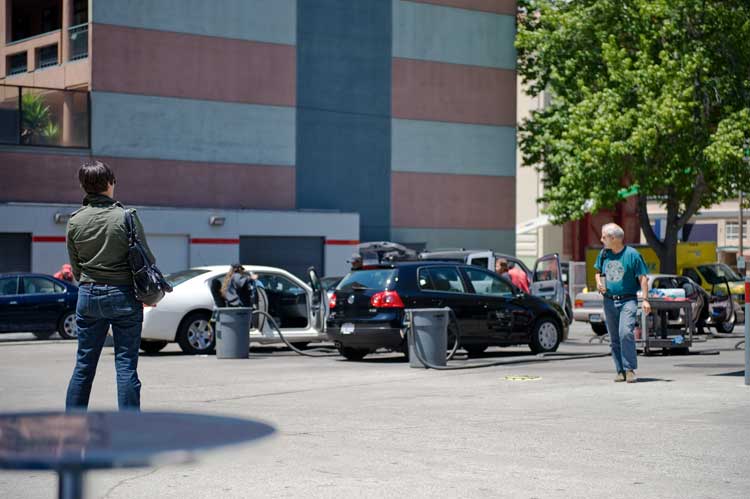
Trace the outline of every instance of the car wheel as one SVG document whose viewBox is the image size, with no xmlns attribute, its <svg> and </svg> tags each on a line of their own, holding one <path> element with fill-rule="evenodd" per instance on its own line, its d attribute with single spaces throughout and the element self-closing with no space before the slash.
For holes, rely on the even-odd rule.
<svg viewBox="0 0 750 499">
<path fill-rule="evenodd" d="M 76 339 L 77 337 L 76 315 L 75 311 L 66 311 L 61 317 L 58 322 L 58 327 L 57 331 L 63 339 Z"/>
<path fill-rule="evenodd" d="M 720 323 L 716 325 L 716 329 L 718 333 L 729 334 L 733 333 L 735 326 L 735 314 L 733 313 L 731 317 L 727 321 Z"/>
<path fill-rule="evenodd" d="M 211 313 L 202 311 L 189 313 L 182 321 L 177 332 L 177 341 L 181 349 L 186 353 L 191 355 L 200 354 L 207 354 L 213 352 L 215 345 L 215 336 L 214 331 L 210 323 Z"/>
<path fill-rule="evenodd" d="M 369 350 L 350 347 L 339 347 L 338 350 L 340 354 L 345 358 L 350 361 L 359 361 L 363 359 L 369 352 Z"/>
<path fill-rule="evenodd" d="M 471 358 L 471 356 L 476 356 L 480 355 L 485 352 L 489 345 L 464 345 L 463 347 Z"/>
<path fill-rule="evenodd" d="M 166 341 L 155 341 L 141 340 L 140 345 L 140 349 L 149 354 L 153 354 L 157 353 L 167 346 L 168 342 Z"/>
<path fill-rule="evenodd" d="M 601 323 L 603 324 L 591 324 L 591 327 L 594 333 L 598 336 L 603 336 L 607 334 L 608 334 L 608 332 L 605 324 Z"/>
<path fill-rule="evenodd" d="M 50 338 L 57 331 L 46 331 L 42 332 L 33 332 L 34 336 L 38 339 L 41 340 L 45 340 Z"/>
<path fill-rule="evenodd" d="M 532 332 L 531 340 L 529 345 L 533 353 L 538 353 L 553 352 L 557 350 L 561 341 L 561 333 L 560 328 L 552 319 L 544 318 L 538 321 L 534 326 Z"/>
</svg>

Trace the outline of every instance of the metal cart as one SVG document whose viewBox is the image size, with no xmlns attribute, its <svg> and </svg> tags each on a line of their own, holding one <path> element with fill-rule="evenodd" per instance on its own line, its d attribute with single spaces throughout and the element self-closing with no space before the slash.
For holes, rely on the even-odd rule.
<svg viewBox="0 0 750 499">
<path fill-rule="evenodd" d="M 665 353 L 669 350 L 688 350 L 694 342 L 695 326 L 693 319 L 692 308 L 693 302 L 688 299 L 666 299 L 649 297 L 648 301 L 654 314 L 658 314 L 661 320 L 658 331 L 651 331 L 647 314 L 641 310 L 641 333 L 640 338 L 636 338 L 637 345 L 643 348 L 644 355 L 650 355 L 657 347 Z M 669 334 L 667 313 L 674 310 L 683 311 L 687 326 L 687 337 L 684 337 L 684 330 L 680 330 L 680 335 Z M 679 335 L 683 337 L 682 342 L 675 341 Z"/>
</svg>

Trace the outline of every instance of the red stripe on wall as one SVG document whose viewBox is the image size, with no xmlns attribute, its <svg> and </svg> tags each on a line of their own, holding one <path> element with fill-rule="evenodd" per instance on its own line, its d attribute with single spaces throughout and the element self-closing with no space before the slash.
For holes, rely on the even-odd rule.
<svg viewBox="0 0 750 499">
<path fill-rule="evenodd" d="M 163 96 L 285 106 L 294 106 L 296 101 L 296 46 L 265 43 L 208 36 L 95 24 L 92 33 L 96 56 L 92 69 L 92 90 Z"/>
<path fill-rule="evenodd" d="M 472 175 L 458 175 L 393 172 L 391 204 L 392 208 L 392 223 L 393 227 L 414 228 L 498 229 L 502 230 L 515 229 L 515 178 Z"/>
<path fill-rule="evenodd" d="M 516 0 L 410 0 L 417 3 L 423 3 L 439 5 L 493 13 L 500 14 L 515 15 L 516 11 Z"/>
<path fill-rule="evenodd" d="M 215 244 L 219 245 L 236 244 L 240 244 L 240 239 L 228 238 L 191 238 L 190 241 L 191 244 Z"/>
<path fill-rule="evenodd" d="M 394 58 L 392 68 L 393 91 L 392 96 L 392 115 L 396 118 L 494 125 L 516 126 L 516 72 L 511 70 Z"/>
<path fill-rule="evenodd" d="M 112 167 L 117 177 L 116 198 L 126 204 L 139 204 L 153 206 L 294 210 L 296 176 L 294 167 L 124 158 L 103 158 Z M 81 164 L 88 157 L 46 154 L 0 152 L 0 176 L 5 186 L 0 192 L 0 201 L 80 203 L 84 196 L 77 178 L 77 172 Z"/>
<path fill-rule="evenodd" d="M 32 242 L 39 243 L 66 243 L 66 236 L 32 236 Z"/>
<path fill-rule="evenodd" d="M 325 242 L 326 245 L 356 245 L 360 244 L 360 240 L 337 240 L 327 239 Z"/>
</svg>

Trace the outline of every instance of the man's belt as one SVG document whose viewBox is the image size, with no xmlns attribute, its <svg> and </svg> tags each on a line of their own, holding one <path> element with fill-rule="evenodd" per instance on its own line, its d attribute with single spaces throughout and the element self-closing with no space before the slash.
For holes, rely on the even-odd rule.
<svg viewBox="0 0 750 499">
<path fill-rule="evenodd" d="M 604 297 L 612 300 L 616 300 L 620 301 L 621 300 L 634 299 L 638 298 L 636 294 L 634 294 L 618 295 L 604 294 Z"/>
</svg>

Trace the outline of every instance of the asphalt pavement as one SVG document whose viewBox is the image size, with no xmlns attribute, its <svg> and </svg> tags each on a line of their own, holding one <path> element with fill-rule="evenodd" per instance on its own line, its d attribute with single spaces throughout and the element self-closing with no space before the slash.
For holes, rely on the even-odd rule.
<svg viewBox="0 0 750 499">
<path fill-rule="evenodd" d="M 335 356 L 309 359 L 275 347 L 253 348 L 249 360 L 220 360 L 212 356 L 184 356 L 174 344 L 160 354 L 140 357 L 143 410 L 184 411 L 260 419 L 277 427 L 278 435 L 260 444 L 212 453 L 189 465 L 89 473 L 89 497 L 102 498 L 392 497 L 551 498 L 750 498 L 750 388 L 743 385 L 744 352 L 733 349 L 739 338 L 712 339 L 696 345 L 690 355 L 639 357 L 638 384 L 613 383 L 614 374 L 610 357 L 580 359 L 571 354 L 607 353 L 607 344 L 589 343 L 591 331 L 583 325 L 575 325 L 570 339 L 549 362 L 529 354 L 527 348 L 493 349 L 479 359 L 458 359 L 453 364 L 508 361 L 506 366 L 452 372 L 413 369 L 397 354 L 380 354 L 352 363 Z M 74 363 L 75 342 L 56 340 L 37 341 L 27 334 L 0 337 L 0 411 L 63 409 L 66 386 Z M 56 476 L 49 472 L 0 472 L 0 498 L 51 498 L 56 494 Z M 92 394 L 91 409 L 116 409 L 113 350 L 105 349 Z"/>
</svg>

